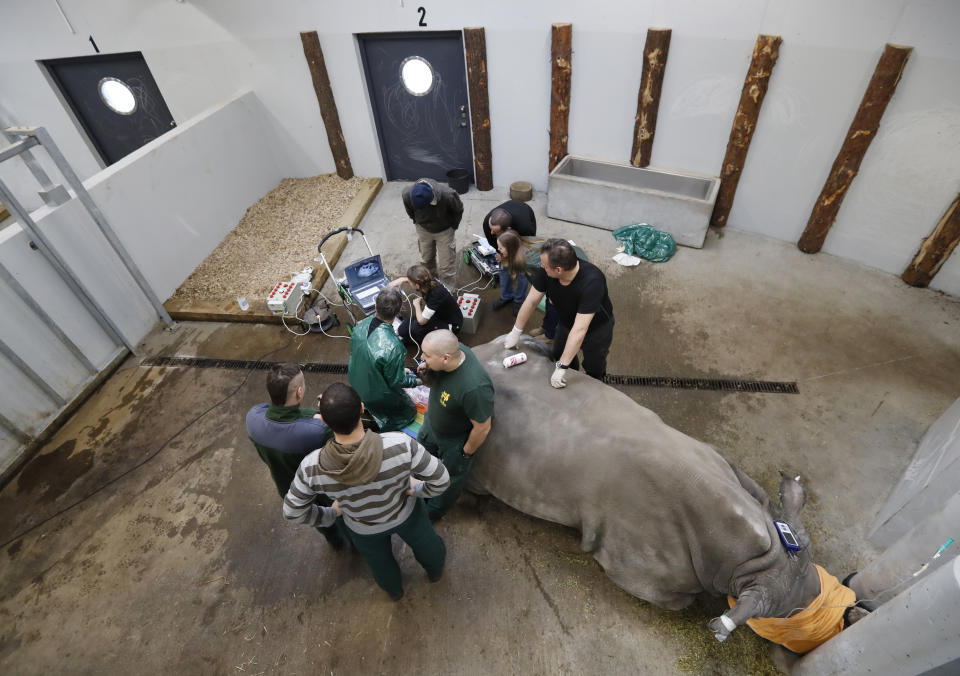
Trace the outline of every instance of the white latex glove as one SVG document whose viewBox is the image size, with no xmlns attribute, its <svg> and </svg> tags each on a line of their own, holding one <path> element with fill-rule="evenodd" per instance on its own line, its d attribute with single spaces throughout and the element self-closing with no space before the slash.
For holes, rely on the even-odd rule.
<svg viewBox="0 0 960 676">
<path fill-rule="evenodd" d="M 514 349 L 518 346 L 520 338 L 522 334 L 522 329 L 514 327 L 509 334 L 505 337 L 504 347 L 508 349 Z"/>
<path fill-rule="evenodd" d="M 550 382 L 553 388 L 561 388 L 566 387 L 565 378 L 566 369 L 556 368 L 551 377 Z"/>
</svg>

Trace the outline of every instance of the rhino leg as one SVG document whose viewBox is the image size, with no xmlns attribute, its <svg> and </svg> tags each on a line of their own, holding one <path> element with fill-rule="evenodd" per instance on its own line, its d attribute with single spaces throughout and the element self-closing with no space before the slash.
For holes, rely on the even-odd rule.
<svg viewBox="0 0 960 676">
<path fill-rule="evenodd" d="M 736 603 L 727 613 L 712 619 L 707 623 L 708 630 L 714 633 L 716 639 L 721 642 L 727 639 L 735 628 L 743 624 L 749 619 L 760 614 L 762 605 L 761 600 L 758 596 L 747 591 L 741 594 Z"/>
</svg>

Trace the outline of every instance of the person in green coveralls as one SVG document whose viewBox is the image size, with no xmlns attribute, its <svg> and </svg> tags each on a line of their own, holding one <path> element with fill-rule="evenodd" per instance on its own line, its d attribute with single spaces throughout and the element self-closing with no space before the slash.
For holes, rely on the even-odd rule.
<svg viewBox="0 0 960 676">
<path fill-rule="evenodd" d="M 373 417 L 381 432 L 401 430 L 412 422 L 416 415 L 416 408 L 403 389 L 416 386 L 420 382 L 415 375 L 406 371 L 403 366 L 406 355 L 406 348 L 395 332 L 392 323 L 402 306 L 402 297 L 398 289 L 388 286 L 380 291 L 376 299 L 376 314 L 357 323 L 350 340 L 350 356 L 348 368 L 348 377 L 350 384 L 359 395 L 367 412 Z"/>
<path fill-rule="evenodd" d="M 267 375 L 266 383 L 271 402 L 259 404 L 251 408 L 246 415 L 247 432 L 260 457 L 267 466 L 281 499 L 285 496 L 303 459 L 314 450 L 321 448 L 332 435 L 321 419 L 317 408 L 299 408 L 305 394 L 305 379 L 298 365 L 293 363 L 281 363 L 273 365 Z M 342 550 L 348 541 L 348 535 L 342 519 L 338 519 L 333 526 L 316 528 L 335 550 Z M 317 496 L 317 505 L 330 506 L 331 502 L 325 495 Z"/>
<path fill-rule="evenodd" d="M 430 453 L 440 458 L 450 475 L 451 483 L 444 493 L 427 501 L 428 515 L 436 522 L 453 506 L 463 489 L 473 463 L 475 454 L 490 432 L 494 407 L 494 388 L 490 377 L 468 347 L 460 343 L 454 333 L 445 329 L 438 329 L 428 334 L 423 341 L 422 352 L 424 362 L 418 372 L 423 373 L 431 391 L 428 406 L 418 440 Z"/>
</svg>

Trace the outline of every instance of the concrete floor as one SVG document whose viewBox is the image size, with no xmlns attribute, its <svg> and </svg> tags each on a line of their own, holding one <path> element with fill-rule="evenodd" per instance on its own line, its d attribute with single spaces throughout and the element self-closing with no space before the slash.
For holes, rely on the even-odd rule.
<svg viewBox="0 0 960 676">
<path fill-rule="evenodd" d="M 243 416 L 249 407 L 266 399 L 262 371 L 140 367 L 141 358 L 159 355 L 346 363 L 347 341 L 313 335 L 298 339 L 277 326 L 182 322 L 174 331 L 157 329 L 0 494 L 0 673 L 468 673 L 776 673 L 768 645 L 743 627 L 721 645 L 702 627 L 724 604 L 706 597 L 683 613 L 662 611 L 619 591 L 590 557 L 581 553 L 573 531 L 524 516 L 491 499 L 465 498 L 437 528 L 449 547 L 447 574 L 431 586 L 407 549 L 397 546 L 408 594 L 395 605 L 377 588 L 357 555 L 333 552 L 313 530 L 286 524 L 272 482 L 245 435 Z M 864 538 L 882 502 L 905 468 L 922 433 L 960 394 L 960 299 L 903 285 L 899 279 L 822 254 L 807 257 L 790 244 L 730 231 L 709 234 L 703 250 L 681 248 L 669 263 L 624 269 L 609 261 L 615 242 L 606 231 L 545 219 L 545 195 L 536 196 L 541 235 L 572 237 L 607 274 L 618 324 L 608 369 L 616 374 L 798 381 L 799 395 L 623 388 L 674 427 L 719 447 L 774 496 L 780 468 L 804 474 L 810 498 L 805 517 L 819 563 L 841 577 L 876 554 Z M 362 224 L 375 251 L 385 254 L 388 272 L 398 274 L 417 259 L 415 238 L 399 202 L 400 184 L 387 184 Z M 487 211 L 505 198 L 504 191 L 470 192 L 458 240 L 465 245 Z M 507 331 L 513 318 L 504 310 L 484 316 L 479 333 L 464 340 L 475 345 Z M 307 374 L 308 400 L 337 377 Z M 355 260 L 365 253 L 361 240 L 354 240 L 341 260 Z M 473 268 L 461 267 L 460 284 L 475 278 Z"/>
</svg>

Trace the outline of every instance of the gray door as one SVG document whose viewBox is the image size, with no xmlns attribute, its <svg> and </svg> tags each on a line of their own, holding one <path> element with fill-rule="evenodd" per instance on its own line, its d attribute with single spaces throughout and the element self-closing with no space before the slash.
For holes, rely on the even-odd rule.
<svg viewBox="0 0 960 676">
<path fill-rule="evenodd" d="M 174 127 L 175 123 L 142 55 L 138 52 L 117 54 L 104 54 L 44 61 L 45 65 L 81 125 L 105 162 L 112 164 Z"/>
<path fill-rule="evenodd" d="M 362 58 L 388 180 L 413 180 L 423 177 L 446 181 L 450 169 L 466 169 L 473 177 L 473 157 L 463 43 L 461 32 L 359 34 Z"/>
</svg>

